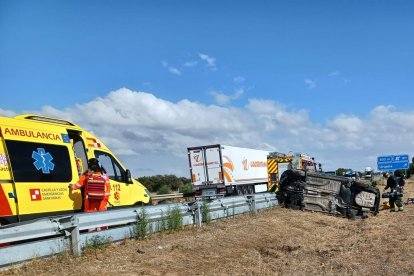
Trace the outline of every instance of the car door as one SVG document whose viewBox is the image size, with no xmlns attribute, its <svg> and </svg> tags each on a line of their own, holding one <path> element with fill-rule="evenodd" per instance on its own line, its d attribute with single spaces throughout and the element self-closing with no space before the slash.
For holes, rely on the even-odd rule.
<svg viewBox="0 0 414 276">
<path fill-rule="evenodd" d="M 126 174 L 125 169 L 121 165 L 114 157 L 111 153 L 100 150 L 94 150 L 95 156 L 99 161 L 101 165 L 106 171 L 110 177 L 111 195 L 109 199 L 109 207 L 114 207 L 121 206 L 130 205 L 134 204 L 130 191 L 130 185 L 134 185 L 131 183 L 127 183 Z"/>
</svg>

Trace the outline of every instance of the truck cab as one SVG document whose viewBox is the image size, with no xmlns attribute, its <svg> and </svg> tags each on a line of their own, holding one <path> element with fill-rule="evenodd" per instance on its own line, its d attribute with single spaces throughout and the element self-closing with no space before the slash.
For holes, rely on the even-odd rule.
<svg viewBox="0 0 414 276">
<path fill-rule="evenodd" d="M 313 172 L 317 172 L 316 163 L 314 158 L 308 155 L 301 153 L 292 153 L 286 154 L 278 152 L 271 152 L 267 157 L 268 183 L 268 190 L 274 192 L 278 190 L 278 184 L 280 180 L 282 173 L 290 169 L 295 169 Z"/>
</svg>

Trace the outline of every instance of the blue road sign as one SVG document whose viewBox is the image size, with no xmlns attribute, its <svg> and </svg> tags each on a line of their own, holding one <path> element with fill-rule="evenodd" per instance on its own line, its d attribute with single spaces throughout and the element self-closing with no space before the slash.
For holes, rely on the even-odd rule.
<svg viewBox="0 0 414 276">
<path fill-rule="evenodd" d="M 378 163 L 389 163 L 393 162 L 393 157 L 392 155 L 390 156 L 386 156 L 378 157 L 377 162 Z"/>
<path fill-rule="evenodd" d="M 381 156 L 377 158 L 377 162 L 378 170 L 383 171 L 392 171 L 400 169 L 408 169 L 409 167 L 409 156 L 406 154 L 402 155 L 397 155 Z"/>
</svg>

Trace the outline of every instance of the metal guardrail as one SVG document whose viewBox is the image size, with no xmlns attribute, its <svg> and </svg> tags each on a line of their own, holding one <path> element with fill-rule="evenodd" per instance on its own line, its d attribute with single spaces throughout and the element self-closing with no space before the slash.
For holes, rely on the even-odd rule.
<svg viewBox="0 0 414 276">
<path fill-rule="evenodd" d="M 184 196 L 184 194 L 182 193 L 174 193 L 172 194 L 167 194 L 155 195 L 151 196 L 152 201 L 153 200 L 157 200 L 157 201 L 161 200 L 172 199 L 179 198 L 183 198 Z"/>
<path fill-rule="evenodd" d="M 92 239 L 96 236 L 115 242 L 134 237 L 134 226 L 143 219 L 141 215 L 145 214 L 145 219 L 149 222 L 147 230 L 151 233 L 162 231 L 162 222 L 170 211 L 174 209 L 180 212 L 183 225 L 193 225 L 201 226 L 204 221 L 216 220 L 245 213 L 254 213 L 261 209 L 269 208 L 278 204 L 274 193 L 264 193 L 245 196 L 226 197 L 208 202 L 202 202 L 199 198 L 194 202 L 176 203 L 142 207 L 113 210 L 102 212 L 77 214 L 70 216 L 54 217 L 0 227 L 0 244 L 4 245 L 0 250 L 0 267 L 6 266 L 40 257 L 45 257 L 67 251 L 77 256 L 82 255 L 82 248 Z M 107 230 L 92 232 L 86 230 L 95 228 L 109 227 Z"/>
</svg>

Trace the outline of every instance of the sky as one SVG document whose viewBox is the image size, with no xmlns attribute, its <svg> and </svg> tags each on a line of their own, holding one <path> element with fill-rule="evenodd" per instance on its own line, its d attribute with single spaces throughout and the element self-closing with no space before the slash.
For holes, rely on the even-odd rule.
<svg viewBox="0 0 414 276">
<path fill-rule="evenodd" d="M 376 168 L 377 156 L 400 154 L 414 155 L 414 107 L 413 103 L 414 73 L 414 1 L 361 0 L 301 1 L 297 0 L 281 1 L 110 1 L 26 1 L 0 0 L 0 115 L 13 116 L 24 113 L 33 113 L 71 120 L 100 137 L 132 172 L 134 177 L 162 174 L 172 174 L 189 177 L 187 147 L 220 144 L 283 152 L 301 152 L 313 156 L 327 170 L 346 168 L 362 171 L 368 166 Z"/>
</svg>

